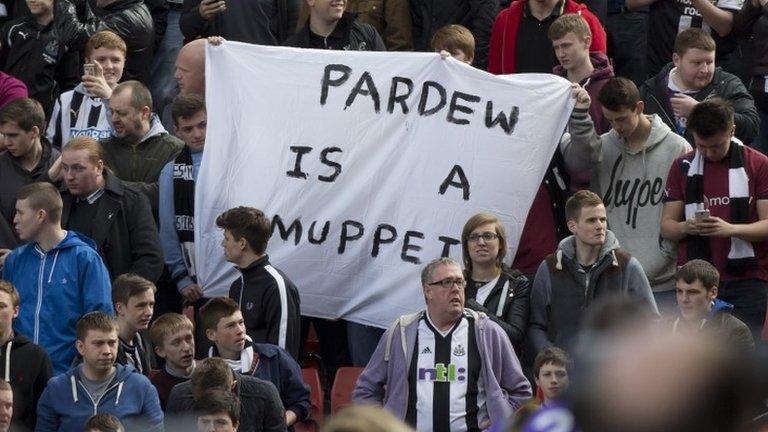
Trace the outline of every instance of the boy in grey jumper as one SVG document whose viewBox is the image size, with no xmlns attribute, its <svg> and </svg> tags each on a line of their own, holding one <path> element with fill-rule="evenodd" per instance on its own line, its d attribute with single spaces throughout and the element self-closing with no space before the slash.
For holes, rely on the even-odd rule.
<svg viewBox="0 0 768 432">
<path fill-rule="evenodd" d="M 582 88 L 574 88 L 577 103 L 570 121 L 570 137 L 566 139 L 563 153 L 568 169 L 592 169 L 590 189 L 602 197 L 607 213 L 609 229 L 615 234 L 620 246 L 639 260 L 651 285 L 657 304 L 663 313 L 674 313 L 676 309 L 674 288 L 675 262 L 677 245 L 670 241 L 660 239 L 660 226 L 663 198 L 669 168 L 675 159 L 692 149 L 684 138 L 676 134 L 656 115 L 643 115 L 644 104 L 634 83 L 624 78 L 614 78 L 607 82 L 598 96 L 605 117 L 611 123 L 612 129 L 603 135 L 598 135 L 589 114 L 590 98 Z"/>
</svg>

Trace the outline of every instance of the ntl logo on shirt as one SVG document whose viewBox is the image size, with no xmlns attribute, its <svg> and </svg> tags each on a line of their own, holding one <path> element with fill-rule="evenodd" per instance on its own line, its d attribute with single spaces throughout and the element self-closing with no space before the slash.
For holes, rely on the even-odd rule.
<svg viewBox="0 0 768 432">
<path fill-rule="evenodd" d="M 466 380 L 466 369 L 463 367 L 457 367 L 457 365 L 453 364 L 436 363 L 434 368 L 419 368 L 418 373 L 418 380 L 422 381 L 443 382 L 453 382 L 455 381 L 462 382 Z"/>
</svg>

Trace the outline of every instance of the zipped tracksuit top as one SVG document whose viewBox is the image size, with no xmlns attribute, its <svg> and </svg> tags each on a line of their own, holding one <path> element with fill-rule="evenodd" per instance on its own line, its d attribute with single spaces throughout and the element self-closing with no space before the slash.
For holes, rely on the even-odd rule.
<svg viewBox="0 0 768 432">
<path fill-rule="evenodd" d="M 14 321 L 14 330 L 31 338 L 33 342 L 41 346 L 49 353 L 55 375 L 68 371 L 76 354 L 75 344 L 76 325 L 81 316 L 91 311 L 100 311 L 113 315 L 109 273 L 97 251 L 94 243 L 88 238 L 74 231 L 68 231 L 64 239 L 56 246 L 45 252 L 35 243 L 28 243 L 12 251 L 6 260 L 2 278 L 14 284 L 20 295 L 19 315 Z"/>
</svg>

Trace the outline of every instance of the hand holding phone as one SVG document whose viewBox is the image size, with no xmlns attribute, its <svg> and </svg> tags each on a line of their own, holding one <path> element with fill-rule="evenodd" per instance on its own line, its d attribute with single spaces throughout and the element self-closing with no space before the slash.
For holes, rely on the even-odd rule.
<svg viewBox="0 0 768 432">
<path fill-rule="evenodd" d="M 226 5 L 224 0 L 202 0 L 199 7 L 199 13 L 202 18 L 206 20 L 210 20 L 216 17 L 220 13 L 226 11 Z"/>
<path fill-rule="evenodd" d="M 96 64 L 92 63 L 85 63 L 83 67 L 84 71 L 84 75 L 91 76 L 97 76 L 98 72 Z"/>
<path fill-rule="evenodd" d="M 695 221 L 700 222 L 711 217 L 710 212 L 709 210 L 696 210 L 695 215 Z"/>
</svg>

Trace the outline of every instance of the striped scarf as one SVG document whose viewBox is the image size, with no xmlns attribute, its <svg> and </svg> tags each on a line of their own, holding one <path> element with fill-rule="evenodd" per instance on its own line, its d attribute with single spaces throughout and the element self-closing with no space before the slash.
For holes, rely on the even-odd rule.
<svg viewBox="0 0 768 432">
<path fill-rule="evenodd" d="M 743 144 L 733 137 L 728 155 L 729 161 L 728 185 L 729 191 L 730 222 L 734 224 L 744 224 L 749 222 L 749 179 L 744 166 L 744 153 Z M 695 212 L 705 208 L 704 201 L 703 185 L 704 181 L 704 157 L 696 150 L 693 159 L 689 164 L 687 174 L 685 200 L 685 219 L 695 218 Z M 731 274 L 738 275 L 757 266 L 757 262 L 752 244 L 736 237 L 730 237 L 731 242 L 726 269 Z M 693 235 L 688 237 L 686 242 L 687 260 L 702 259 L 711 262 L 711 256 L 710 243 L 707 237 Z"/>
</svg>

